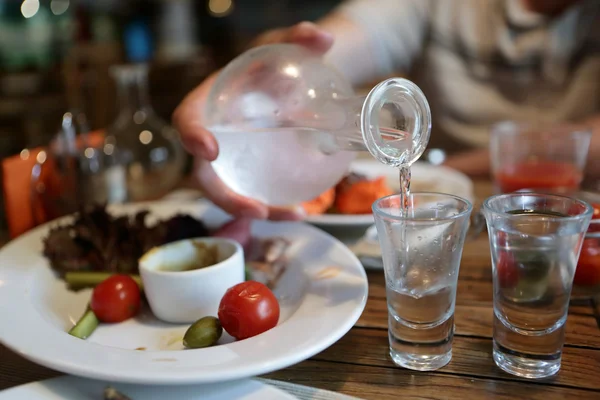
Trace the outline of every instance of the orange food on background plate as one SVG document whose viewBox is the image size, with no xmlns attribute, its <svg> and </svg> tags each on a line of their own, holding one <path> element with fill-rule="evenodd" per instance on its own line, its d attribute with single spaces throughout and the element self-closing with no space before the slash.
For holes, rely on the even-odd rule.
<svg viewBox="0 0 600 400">
<path fill-rule="evenodd" d="M 335 201 L 335 207 L 340 214 L 370 214 L 372 205 L 375 200 L 393 193 L 391 189 L 387 185 L 385 177 L 380 177 L 372 180 L 364 179 L 357 180 L 356 182 L 339 185 Z"/>
<path fill-rule="evenodd" d="M 333 206 L 335 199 L 335 188 L 330 188 L 316 198 L 312 200 L 304 202 L 301 204 L 305 211 L 307 215 L 318 215 L 323 214 L 329 210 Z"/>
<path fill-rule="evenodd" d="M 340 214 L 370 214 L 373 202 L 379 198 L 392 194 L 393 192 L 387 185 L 385 176 L 380 177 L 373 179 L 369 179 L 362 175 L 352 173 L 343 179 L 334 187 L 329 189 L 314 199 L 301 204 L 307 215 L 319 215 L 327 213 Z"/>
</svg>

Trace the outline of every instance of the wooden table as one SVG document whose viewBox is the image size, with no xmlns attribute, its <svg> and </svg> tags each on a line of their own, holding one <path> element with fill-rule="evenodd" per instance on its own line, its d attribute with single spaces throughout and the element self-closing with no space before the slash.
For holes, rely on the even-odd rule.
<svg viewBox="0 0 600 400">
<path fill-rule="evenodd" d="M 600 399 L 600 305 L 588 300 L 574 302 L 570 308 L 566 329 L 566 341 L 561 370 L 555 378 L 539 381 L 529 381 L 506 374 L 496 367 L 492 358 L 492 282 L 489 249 L 486 235 L 467 243 L 464 250 L 459 280 L 455 315 L 456 333 L 453 345 L 453 359 L 447 366 L 435 372 L 415 372 L 396 367 L 391 361 L 388 354 L 387 319 L 384 278 L 383 272 L 369 272 L 369 300 L 362 316 L 354 328 L 338 342 L 311 359 L 286 369 L 270 374 L 266 377 L 340 392 L 365 399 L 381 400 L 416 399 L 537 399 L 544 400 L 569 398 L 578 399 Z M 0 345 L 0 389 L 57 375 L 58 373 L 30 363 Z M 476 185 L 478 198 L 485 198 L 490 192 L 490 185 L 484 182 Z"/>
</svg>

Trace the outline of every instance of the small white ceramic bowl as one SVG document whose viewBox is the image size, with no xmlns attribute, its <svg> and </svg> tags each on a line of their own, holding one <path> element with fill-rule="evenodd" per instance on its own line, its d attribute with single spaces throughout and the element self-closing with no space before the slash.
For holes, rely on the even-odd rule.
<svg viewBox="0 0 600 400">
<path fill-rule="evenodd" d="M 244 280 L 244 252 L 240 244 L 232 240 L 221 238 L 200 238 L 178 241 L 152 249 L 139 260 L 139 268 L 146 297 L 154 314 L 158 319 L 172 323 L 192 323 L 205 316 L 217 316 L 218 306 L 226 290 Z M 191 270 L 180 270 L 193 263 L 198 256 L 198 243 L 217 246 L 219 263 L 204 268 Z"/>
</svg>

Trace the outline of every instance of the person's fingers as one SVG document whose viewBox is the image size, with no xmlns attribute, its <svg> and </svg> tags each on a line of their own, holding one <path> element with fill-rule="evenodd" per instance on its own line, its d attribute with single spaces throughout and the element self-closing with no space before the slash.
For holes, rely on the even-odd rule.
<svg viewBox="0 0 600 400">
<path fill-rule="evenodd" d="M 201 187 L 205 190 L 205 194 L 207 198 L 226 212 L 235 216 L 259 219 L 268 219 L 277 221 L 286 220 L 300 220 L 304 218 L 304 214 L 303 209 L 296 207 L 268 207 L 260 202 L 240 195 L 234 192 L 222 182 L 212 168 L 209 162 L 201 159 L 196 159 L 195 166 L 196 178 Z"/>
<path fill-rule="evenodd" d="M 206 127 L 203 118 L 203 112 L 206 100 L 219 70 L 208 78 L 199 86 L 187 95 L 174 112 L 173 117 L 173 124 L 180 134 L 181 141 L 186 150 L 195 156 L 195 177 L 204 191 L 207 198 L 227 212 L 236 216 L 260 219 L 268 218 L 274 220 L 299 220 L 305 216 L 299 208 L 268 207 L 260 202 L 240 195 L 234 192 L 223 183 L 212 168 L 209 161 L 214 161 L 218 155 L 218 144 L 211 132 Z M 296 43 L 318 53 L 325 53 L 333 45 L 333 36 L 312 23 L 304 22 L 288 28 L 271 31 L 263 35 L 256 41 L 255 45 L 278 43 Z M 258 74 L 262 68 L 257 68 Z"/>
<path fill-rule="evenodd" d="M 219 71 L 216 71 L 200 85 L 185 97 L 173 114 L 173 124 L 180 134 L 182 143 L 188 152 L 194 155 L 211 161 L 217 158 L 218 152 L 218 144 L 214 137 L 206 127 L 203 118 L 203 112 L 206 100 Z M 268 32 L 260 37 L 255 44 L 288 43 L 295 43 L 319 53 L 325 53 L 333 45 L 333 36 L 313 23 L 303 22 L 288 28 L 279 29 Z"/>
<path fill-rule="evenodd" d="M 221 208 L 226 212 L 235 216 L 259 219 L 266 219 L 269 215 L 269 211 L 267 206 L 255 200 L 240 195 L 234 192 L 222 182 L 212 168 L 209 161 L 196 158 L 194 167 L 195 177 L 203 190 L 206 197 L 216 205 Z"/>
<path fill-rule="evenodd" d="M 200 157 L 209 161 L 214 161 L 218 155 L 218 143 L 212 134 L 205 127 L 201 125 L 199 121 L 197 122 L 190 121 L 185 124 L 184 133 L 180 133 L 180 139 L 185 149 L 191 154 L 195 156 Z"/>
<path fill-rule="evenodd" d="M 283 28 L 270 31 L 260 36 L 253 44 L 254 46 L 281 43 L 293 43 L 301 45 L 311 50 L 321 54 L 327 52 L 333 44 L 333 35 L 314 24 L 309 22 L 303 22 L 288 28 Z"/>
<path fill-rule="evenodd" d="M 206 99 L 214 81 L 218 73 L 214 73 L 195 89 L 187 95 L 174 112 L 172 118 L 174 126 L 179 133 L 183 146 L 193 155 L 201 157 L 207 160 L 215 160 L 218 154 L 218 145 L 214 137 L 205 127 L 203 121 L 203 111 Z"/>
<path fill-rule="evenodd" d="M 328 51 L 332 47 L 334 39 L 333 35 L 314 24 L 309 22 L 302 22 L 290 28 L 286 40 L 286 42 L 294 43 L 305 46 L 311 50 L 322 54 Z"/>
<path fill-rule="evenodd" d="M 304 210 L 300 207 L 287 208 L 285 207 L 269 207 L 269 214 L 268 219 L 275 221 L 286 221 L 284 220 L 296 221 L 304 219 L 305 215 Z"/>
</svg>

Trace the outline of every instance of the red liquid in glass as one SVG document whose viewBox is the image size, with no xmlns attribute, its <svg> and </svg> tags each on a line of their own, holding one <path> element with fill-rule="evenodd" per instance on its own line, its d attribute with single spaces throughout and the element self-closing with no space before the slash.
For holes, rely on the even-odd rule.
<svg viewBox="0 0 600 400">
<path fill-rule="evenodd" d="M 564 191 L 574 190 L 578 189 L 582 179 L 582 173 L 574 164 L 548 161 L 528 161 L 506 166 L 496 173 L 496 181 L 502 193 L 508 193 L 523 189 L 550 189 Z"/>
</svg>

